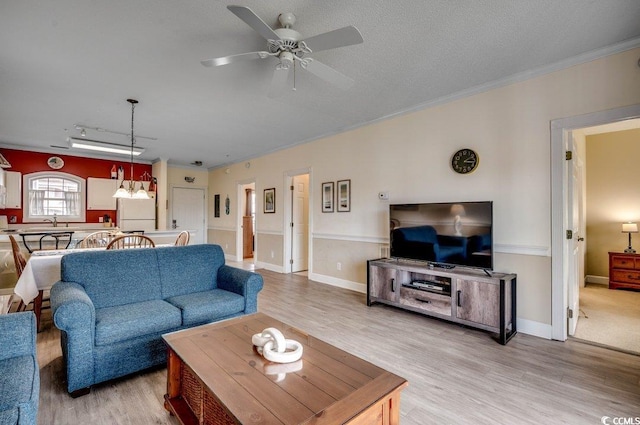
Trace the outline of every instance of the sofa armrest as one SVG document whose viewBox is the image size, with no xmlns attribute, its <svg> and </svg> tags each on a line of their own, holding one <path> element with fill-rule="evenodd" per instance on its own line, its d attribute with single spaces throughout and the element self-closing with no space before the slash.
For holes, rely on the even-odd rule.
<svg viewBox="0 0 640 425">
<path fill-rule="evenodd" d="M 95 306 L 80 284 L 73 282 L 58 281 L 51 289 L 50 296 L 53 319 L 55 326 L 62 331 L 61 338 L 62 351 L 66 366 L 68 393 L 88 387 L 94 383 L 94 367 L 93 352 L 95 336 Z"/>
<path fill-rule="evenodd" d="M 245 313 L 255 313 L 257 310 L 257 294 L 263 287 L 263 280 L 262 276 L 256 273 L 225 265 L 224 265 L 219 268 L 217 279 L 218 288 L 222 289 L 242 295 L 245 299 Z"/>
<path fill-rule="evenodd" d="M 36 319 L 32 311 L 0 315 L 0 347 L 3 347 L 0 351 L 0 360 L 27 355 L 35 355 L 36 351 Z"/>
</svg>

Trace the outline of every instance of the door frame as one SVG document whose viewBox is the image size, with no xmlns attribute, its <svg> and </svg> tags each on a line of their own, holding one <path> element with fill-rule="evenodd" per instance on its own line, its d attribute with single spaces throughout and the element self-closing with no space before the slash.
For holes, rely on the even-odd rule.
<svg viewBox="0 0 640 425">
<path fill-rule="evenodd" d="M 243 253 L 243 231 L 242 227 L 244 212 L 242 208 L 244 197 L 245 199 L 244 187 L 253 183 L 254 191 L 256 187 L 256 178 L 248 178 L 250 179 L 240 180 L 236 182 L 237 201 L 236 204 L 236 251 L 235 253 L 236 261 L 240 262 L 244 262 Z M 251 261 L 255 266 L 258 255 L 258 238 L 254 237 L 254 249 Z M 256 211 L 255 218 L 254 236 L 257 235 L 258 219 L 258 215 Z"/>
<path fill-rule="evenodd" d="M 284 173 L 284 191 L 287 195 L 285 199 L 289 200 L 292 192 L 289 190 L 293 183 L 293 177 L 300 175 L 309 174 L 309 180 L 308 231 L 307 267 L 309 275 L 311 275 L 313 265 L 311 260 L 313 257 L 312 243 L 313 225 L 313 182 L 312 167 L 307 167 L 294 170 L 289 170 Z M 292 232 L 290 224 L 292 219 L 292 207 L 291 202 L 284 201 L 284 218 L 283 226 L 284 230 L 283 259 L 284 263 L 283 265 L 284 273 L 292 273 L 292 266 L 290 260 L 292 253 Z"/>
<path fill-rule="evenodd" d="M 569 250 L 572 241 L 565 238 L 568 220 L 568 203 L 572 201 L 569 197 L 568 186 L 571 182 L 566 163 L 565 155 L 569 134 L 573 130 L 632 119 L 640 118 L 640 104 L 620 108 L 553 120 L 550 122 L 551 137 L 551 277 L 552 281 L 551 296 L 551 339 L 565 341 L 568 336 L 567 314 L 568 302 L 568 274 L 571 269 Z"/>
</svg>

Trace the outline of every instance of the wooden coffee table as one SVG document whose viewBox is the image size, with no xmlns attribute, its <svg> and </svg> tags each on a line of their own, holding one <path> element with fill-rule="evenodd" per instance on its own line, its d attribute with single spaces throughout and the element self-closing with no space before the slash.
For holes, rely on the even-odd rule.
<svg viewBox="0 0 640 425">
<path fill-rule="evenodd" d="M 375 424 L 399 425 L 400 391 L 409 384 L 402 378 L 264 314 L 257 313 L 168 334 L 163 336 L 168 346 L 168 370 L 165 408 L 183 424 L 346 424 L 352 425 Z M 258 354 L 252 345 L 251 336 L 268 327 L 274 327 L 282 331 L 286 338 L 298 340 L 303 346 L 303 357 L 298 362 L 286 364 L 271 363 Z"/>
</svg>

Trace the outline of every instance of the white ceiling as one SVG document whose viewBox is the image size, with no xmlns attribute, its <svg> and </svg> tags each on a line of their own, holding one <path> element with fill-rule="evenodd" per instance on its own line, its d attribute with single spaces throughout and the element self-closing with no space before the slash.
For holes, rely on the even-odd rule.
<svg viewBox="0 0 640 425">
<path fill-rule="evenodd" d="M 0 145 L 83 156 L 82 152 L 50 147 L 67 145 L 66 136 L 79 136 L 74 123 L 126 133 L 130 130 L 130 106 L 125 99 L 134 97 L 140 101 L 136 109 L 135 134 L 158 139 L 138 139 L 137 144 L 147 149 L 141 158 L 150 161 L 160 158 L 180 167 L 200 159 L 208 169 L 243 160 L 311 140 L 497 84 L 640 45 L 640 0 L 411 0 L 399 2 L 379 0 L 267 1 L 177 0 L 1 0 L 0 5 Z M 294 28 L 307 37 L 349 25 L 357 26 L 366 41 L 362 44 L 314 53 L 312 57 L 355 79 L 355 85 L 344 93 L 307 72 L 296 72 L 296 89 L 276 99 L 266 97 L 276 59 L 250 61 L 205 69 L 199 60 L 266 49 L 264 39 L 226 8 L 230 3 L 249 7 L 267 23 L 276 29 L 278 13 L 292 12 L 298 17 Z M 127 136 L 87 130 L 88 138 L 128 144 Z"/>
</svg>

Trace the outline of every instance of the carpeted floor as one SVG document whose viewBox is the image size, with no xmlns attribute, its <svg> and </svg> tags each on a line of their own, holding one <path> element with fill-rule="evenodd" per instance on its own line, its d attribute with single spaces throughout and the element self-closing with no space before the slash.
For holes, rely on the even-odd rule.
<svg viewBox="0 0 640 425">
<path fill-rule="evenodd" d="M 621 290 L 609 290 L 606 286 L 589 284 L 580 290 L 580 312 L 575 337 L 584 340 L 635 353 L 640 355 L 640 292 Z"/>
</svg>

